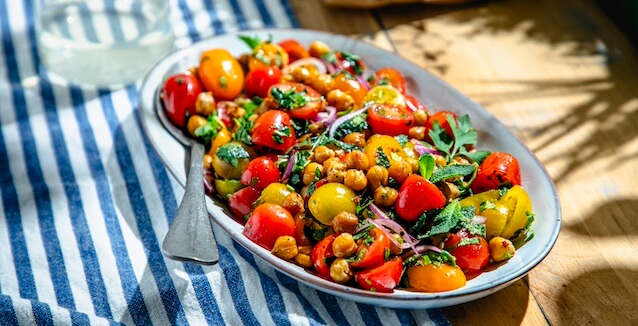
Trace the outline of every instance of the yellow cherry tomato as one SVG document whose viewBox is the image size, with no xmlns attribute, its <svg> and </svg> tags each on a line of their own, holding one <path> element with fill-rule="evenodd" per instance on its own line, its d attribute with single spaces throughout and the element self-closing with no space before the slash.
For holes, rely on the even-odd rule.
<svg viewBox="0 0 638 326">
<path fill-rule="evenodd" d="M 272 183 L 265 188 L 262 192 L 258 203 L 269 203 L 276 204 L 281 206 L 285 198 L 292 193 L 288 186 L 282 183 Z"/>
<path fill-rule="evenodd" d="M 226 50 L 222 49 L 212 49 L 203 53 L 200 59 L 200 64 L 197 73 L 205 89 L 212 92 L 216 100 L 233 100 L 241 93 L 244 86 L 244 72 L 237 60 Z"/>
<path fill-rule="evenodd" d="M 484 210 L 479 213 L 486 218 L 485 224 L 486 230 L 486 239 L 488 240 L 501 234 L 503 229 L 505 226 L 509 212 L 506 206 L 499 202 L 495 202 L 493 206 Z"/>
<path fill-rule="evenodd" d="M 527 213 L 532 211 L 532 203 L 526 191 L 520 186 L 516 185 L 509 190 L 499 201 L 501 203 L 507 207 L 509 211 L 507 222 L 500 236 L 507 239 L 511 238 L 514 234 L 517 231 L 524 228 L 527 222 Z"/>
<path fill-rule="evenodd" d="M 208 155 L 213 156 L 216 154 L 218 148 L 223 145 L 229 143 L 232 139 L 232 135 L 225 127 L 220 130 L 215 138 L 211 141 L 211 145 L 209 151 L 208 150 Z"/>
<path fill-rule="evenodd" d="M 390 165 L 397 161 L 403 160 L 405 155 L 403 149 L 398 141 L 394 137 L 386 135 L 376 134 L 369 138 L 366 146 L 364 148 L 364 152 L 368 159 L 370 163 L 370 167 L 377 164 L 378 155 L 379 147 L 388 159 Z"/>
<path fill-rule="evenodd" d="M 376 86 L 369 90 L 363 99 L 363 103 L 367 104 L 371 103 L 380 104 L 389 104 L 404 108 L 406 107 L 406 102 L 405 98 L 400 91 L 393 87 L 388 85 L 379 85 L 381 86 Z"/>
<path fill-rule="evenodd" d="M 354 201 L 356 194 L 354 191 L 342 184 L 338 183 L 328 183 L 316 189 L 309 199 L 308 204 L 309 211 L 317 220 L 325 225 L 330 225 L 330 224 L 336 215 L 344 211 L 354 214 L 357 206 Z"/>
<path fill-rule="evenodd" d="M 477 213 L 478 215 L 481 204 L 488 201 L 495 201 L 499 199 L 500 195 L 499 190 L 492 190 L 476 194 L 461 200 L 460 203 L 462 207 L 469 206 L 474 206 L 476 215 Z"/>
</svg>

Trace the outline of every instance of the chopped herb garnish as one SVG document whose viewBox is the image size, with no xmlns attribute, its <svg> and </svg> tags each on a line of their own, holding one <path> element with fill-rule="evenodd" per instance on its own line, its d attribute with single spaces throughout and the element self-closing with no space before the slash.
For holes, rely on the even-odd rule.
<svg viewBox="0 0 638 326">
<path fill-rule="evenodd" d="M 434 157 L 430 154 L 422 154 L 418 161 L 419 171 L 422 177 L 428 180 L 429 180 L 433 173 L 435 166 L 435 161 Z"/>
<path fill-rule="evenodd" d="M 455 120 L 453 116 L 449 115 L 448 114 L 447 119 L 453 134 L 451 138 L 436 120 L 434 123 L 432 130 L 430 130 L 429 135 L 437 149 L 445 155 L 447 162 L 451 162 L 454 157 L 465 152 L 465 145 L 475 145 L 477 140 L 477 133 L 472 126 L 469 116 L 465 115 L 459 117 Z"/>
<path fill-rule="evenodd" d="M 206 124 L 194 130 L 194 136 L 201 138 L 204 142 L 206 144 L 210 143 L 212 139 L 216 137 L 218 133 L 224 126 L 223 122 L 219 119 L 215 113 L 208 115 Z"/>
<path fill-rule="evenodd" d="M 406 135 L 396 135 L 398 136 L 394 136 L 394 137 L 399 143 L 401 147 L 404 147 L 409 141 L 409 137 Z"/>
<path fill-rule="evenodd" d="M 281 125 L 276 127 L 276 128 L 273 132 L 272 139 L 278 144 L 283 144 L 284 142 L 284 138 L 288 138 L 291 134 L 291 130 L 290 128 L 286 126 Z"/>
<path fill-rule="evenodd" d="M 390 162 L 388 157 L 381 146 L 380 145 L 377 149 L 376 161 L 375 163 L 385 168 L 389 168 L 390 166 Z"/>
<path fill-rule="evenodd" d="M 449 178 L 458 177 L 462 177 L 474 173 L 477 168 L 473 165 L 452 164 L 442 167 L 433 173 L 430 179 L 431 182 L 435 183 Z"/>
<path fill-rule="evenodd" d="M 341 124 L 336 130 L 334 134 L 334 138 L 340 139 L 349 134 L 355 132 L 360 132 L 368 129 L 369 126 L 366 119 L 367 115 L 365 113 L 361 113 L 363 114 L 357 115 Z"/>
<path fill-rule="evenodd" d="M 297 92 L 294 88 L 284 92 L 280 89 L 275 87 L 271 90 L 270 94 L 273 98 L 278 103 L 280 108 L 289 109 L 293 109 L 301 107 L 307 104 L 310 98 L 308 96 L 305 91 Z"/>
<path fill-rule="evenodd" d="M 240 143 L 232 142 L 221 146 L 217 151 L 217 157 L 229 164 L 237 168 L 239 161 L 239 159 L 243 159 L 250 158 L 250 155 L 244 147 Z"/>
</svg>

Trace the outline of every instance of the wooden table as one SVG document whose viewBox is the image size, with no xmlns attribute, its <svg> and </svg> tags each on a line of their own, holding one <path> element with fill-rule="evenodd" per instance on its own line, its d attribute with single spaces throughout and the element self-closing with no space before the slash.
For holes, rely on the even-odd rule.
<svg viewBox="0 0 638 326">
<path fill-rule="evenodd" d="M 402 55 L 437 75 L 475 100 L 497 116 L 525 142 L 546 166 L 556 184 L 561 200 L 564 222 L 557 244 L 547 258 L 526 277 L 498 293 L 477 301 L 443 309 L 454 325 L 501 325 L 524 324 L 583 325 L 638 325 L 638 55 L 627 39 L 591 1 L 518 0 L 482 2 L 459 6 L 405 5 L 369 10 L 328 8 L 314 0 L 291 0 L 302 27 L 356 36 Z"/>
</svg>

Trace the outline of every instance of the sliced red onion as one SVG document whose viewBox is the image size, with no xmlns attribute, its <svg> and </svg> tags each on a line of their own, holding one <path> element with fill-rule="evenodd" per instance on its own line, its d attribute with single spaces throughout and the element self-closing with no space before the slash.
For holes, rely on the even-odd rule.
<svg viewBox="0 0 638 326">
<path fill-rule="evenodd" d="M 326 69 L 328 74 L 333 75 L 337 71 L 335 67 L 335 65 L 328 61 L 324 59 L 321 59 L 321 60 L 324 65 Z"/>
<path fill-rule="evenodd" d="M 362 113 L 366 111 L 369 107 L 369 105 L 362 108 L 349 113 L 339 118 L 331 125 L 328 133 L 330 137 L 334 137 L 334 135 L 339 126 L 345 122 Z"/>
<path fill-rule="evenodd" d="M 375 220 L 368 218 L 367 219 L 368 223 L 372 224 L 383 232 L 385 233 L 385 234 L 394 245 L 400 248 L 404 248 L 403 247 L 393 235 L 384 228 L 381 224 L 380 224 L 376 222 L 381 220 Z"/>
<path fill-rule="evenodd" d="M 360 84 L 367 90 L 369 90 L 371 89 L 371 85 L 369 83 L 363 76 L 355 74 L 355 77 Z"/>
<path fill-rule="evenodd" d="M 486 220 L 486 217 L 479 215 L 475 215 L 471 222 L 473 224 L 485 224 Z"/>
<path fill-rule="evenodd" d="M 281 180 L 284 184 L 288 181 L 292 174 L 293 169 L 296 161 L 296 151 L 291 152 L 291 153 L 289 157 L 288 163 L 285 170 L 283 175 L 282 176 Z"/>
<path fill-rule="evenodd" d="M 439 154 L 437 150 L 435 149 L 429 148 L 423 145 L 419 140 L 413 138 L 409 141 L 414 145 L 414 149 L 419 155 L 430 154 Z"/>
<path fill-rule="evenodd" d="M 335 107 L 333 106 L 326 106 L 325 111 L 323 112 L 319 112 L 315 118 L 314 117 L 314 122 L 321 122 L 325 125 L 328 126 L 332 124 L 336 119 L 337 115 L 337 111 Z"/>
<path fill-rule="evenodd" d="M 326 66 L 325 61 L 314 57 L 309 57 L 307 58 L 300 59 L 291 63 L 287 66 L 282 69 L 282 73 L 286 74 L 290 72 L 297 67 L 307 65 L 311 65 L 315 66 L 320 74 L 326 74 L 328 71 L 327 64 Z"/>
<path fill-rule="evenodd" d="M 391 230 L 395 233 L 401 236 L 404 241 L 404 245 L 399 245 L 400 248 L 406 249 L 405 245 L 410 248 L 414 249 L 415 245 L 418 241 L 407 232 L 400 224 L 395 221 L 391 219 L 380 209 L 373 203 L 369 205 L 370 210 L 380 219 L 374 220 L 380 225 L 386 227 Z"/>
<path fill-rule="evenodd" d="M 440 248 L 432 245 L 419 245 L 421 246 L 417 246 L 415 251 L 416 253 L 420 253 L 426 251 L 433 251 L 439 253 L 443 252 L 442 251 Z"/>
<path fill-rule="evenodd" d="M 204 174 L 204 179 L 203 177 L 205 191 L 206 195 L 212 196 L 214 194 L 214 190 L 213 183 L 214 177 L 213 173 L 205 169 Z"/>
</svg>

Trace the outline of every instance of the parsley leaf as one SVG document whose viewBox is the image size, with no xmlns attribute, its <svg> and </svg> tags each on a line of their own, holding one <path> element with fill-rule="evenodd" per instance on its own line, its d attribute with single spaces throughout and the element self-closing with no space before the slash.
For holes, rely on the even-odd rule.
<svg viewBox="0 0 638 326">
<path fill-rule="evenodd" d="M 348 66 L 352 67 L 354 72 L 358 75 L 360 75 L 363 73 L 363 69 L 360 63 L 361 61 L 361 57 L 355 54 L 353 54 L 346 52 L 341 52 L 341 55 L 344 61 L 347 62 Z"/>
<path fill-rule="evenodd" d="M 287 126 L 280 125 L 275 127 L 277 128 L 273 131 L 272 138 L 277 144 L 283 144 L 284 142 L 284 138 L 290 137 L 291 133 L 291 129 Z"/>
<path fill-rule="evenodd" d="M 252 121 L 241 119 L 235 119 L 235 122 L 238 127 L 233 137 L 234 140 L 241 142 L 247 145 L 251 146 L 252 144 L 251 132 L 254 124 Z"/>
<path fill-rule="evenodd" d="M 217 116 L 215 113 L 209 115 L 207 119 L 207 123 L 194 130 L 194 136 L 201 138 L 204 142 L 206 144 L 210 143 L 212 139 L 214 139 L 222 128 L 224 124 Z"/>
<path fill-rule="evenodd" d="M 442 167 L 433 173 L 430 179 L 431 182 L 434 183 L 454 177 L 464 176 L 472 174 L 476 169 L 474 165 L 451 164 L 446 166 Z"/>
<path fill-rule="evenodd" d="M 305 90 L 300 92 L 296 91 L 294 88 L 284 92 L 280 89 L 275 87 L 271 90 L 270 94 L 273 98 L 279 105 L 279 107 L 286 109 L 293 109 L 301 107 L 307 104 L 310 98 L 307 95 Z"/>
<path fill-rule="evenodd" d="M 449 115 L 447 117 L 447 121 L 452 131 L 453 136 L 451 138 L 436 120 L 431 131 L 430 129 L 429 135 L 438 151 L 446 153 L 446 159 L 449 163 L 456 155 L 467 153 L 465 149 L 465 145 L 475 145 L 478 137 L 477 133 L 472 126 L 469 116 L 465 115 L 459 117 L 455 120 L 453 116 Z"/>
<path fill-rule="evenodd" d="M 335 131 L 334 136 L 336 139 L 340 139 L 349 134 L 355 132 L 360 132 L 365 130 L 369 127 L 368 123 L 366 119 L 367 115 L 365 113 L 361 113 L 363 114 L 357 115 L 341 124 Z"/>
<path fill-rule="evenodd" d="M 389 159 L 381 146 L 380 145 L 377 149 L 376 161 L 375 163 L 385 168 L 389 168 L 390 167 L 390 163 Z"/>
<path fill-rule="evenodd" d="M 331 52 L 326 53 L 321 56 L 321 58 L 333 64 L 336 64 L 337 60 L 335 52 L 331 51 Z"/>
<path fill-rule="evenodd" d="M 239 159 L 243 159 L 250 158 L 250 154 L 246 150 L 240 143 L 232 142 L 227 144 L 223 145 L 218 149 L 216 154 L 220 159 L 233 166 L 237 167 L 239 163 Z"/>
</svg>

